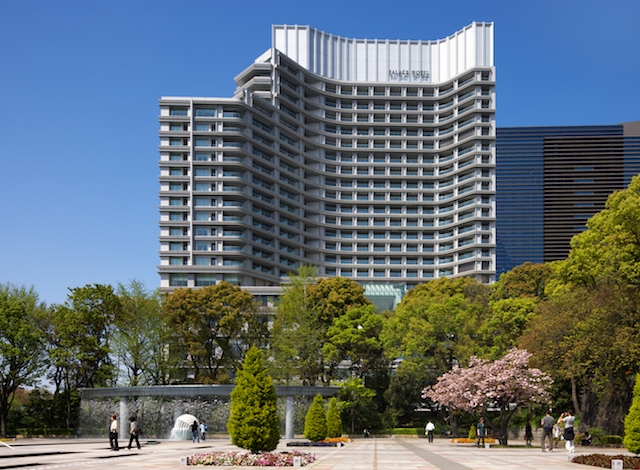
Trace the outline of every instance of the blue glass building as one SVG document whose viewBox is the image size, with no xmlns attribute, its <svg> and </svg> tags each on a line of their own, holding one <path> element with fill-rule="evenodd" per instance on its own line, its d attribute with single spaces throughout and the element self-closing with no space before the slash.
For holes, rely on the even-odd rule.
<svg viewBox="0 0 640 470">
<path fill-rule="evenodd" d="M 604 208 L 608 196 L 616 190 L 624 189 L 635 175 L 640 173 L 640 121 L 616 125 L 593 126 L 532 127 L 497 128 L 496 148 L 496 270 L 498 275 L 526 262 L 541 263 L 567 258 L 570 247 L 570 241 L 573 236 L 586 228 L 586 220 Z"/>
</svg>

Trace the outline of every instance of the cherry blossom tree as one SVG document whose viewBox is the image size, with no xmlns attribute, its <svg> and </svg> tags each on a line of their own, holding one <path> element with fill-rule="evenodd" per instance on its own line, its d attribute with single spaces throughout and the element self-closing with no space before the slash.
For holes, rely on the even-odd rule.
<svg viewBox="0 0 640 470">
<path fill-rule="evenodd" d="M 456 367 L 440 377 L 435 385 L 423 389 L 422 396 L 453 410 L 460 410 L 480 414 L 499 440 L 500 444 L 506 445 L 508 437 L 508 425 L 513 414 L 520 406 L 530 403 L 549 403 L 548 390 L 553 381 L 550 377 L 538 369 L 528 367 L 528 362 L 531 355 L 528 351 L 513 348 L 501 359 L 492 361 L 471 357 L 468 368 Z M 499 411 L 498 419 L 492 420 L 488 412 Z"/>
</svg>

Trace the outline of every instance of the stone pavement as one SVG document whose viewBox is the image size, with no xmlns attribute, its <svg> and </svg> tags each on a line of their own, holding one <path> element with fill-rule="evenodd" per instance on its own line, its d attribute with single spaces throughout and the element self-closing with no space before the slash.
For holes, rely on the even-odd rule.
<svg viewBox="0 0 640 470">
<path fill-rule="evenodd" d="M 451 470 L 534 470 L 561 469 L 586 470 L 592 468 L 568 462 L 569 455 L 563 447 L 550 452 L 541 452 L 539 447 L 525 448 L 480 448 L 467 444 L 456 444 L 444 439 L 436 439 L 434 443 L 428 443 L 427 439 L 393 438 L 371 438 L 358 440 L 338 448 L 297 448 L 315 453 L 317 461 L 303 468 L 317 470 L 388 470 L 401 469 L 430 470 L 434 469 Z M 201 443 L 163 440 L 153 441 L 141 440 L 142 450 L 130 450 L 110 451 L 107 439 L 20 439 L 0 446 L 0 469 L 20 469 L 41 470 L 74 468 L 119 470 L 130 469 L 182 469 L 185 465 L 180 461 L 190 454 L 215 450 L 239 450 L 226 439 L 214 439 Z M 578 446 L 574 455 L 585 453 L 629 454 L 619 449 L 585 448 Z M 286 441 L 282 440 L 278 450 L 293 449 L 285 446 Z M 236 467 L 216 467 L 222 469 L 240 468 Z"/>
</svg>

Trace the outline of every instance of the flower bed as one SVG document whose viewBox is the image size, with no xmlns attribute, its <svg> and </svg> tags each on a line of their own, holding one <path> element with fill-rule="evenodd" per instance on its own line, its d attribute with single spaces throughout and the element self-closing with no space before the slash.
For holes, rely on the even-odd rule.
<svg viewBox="0 0 640 470">
<path fill-rule="evenodd" d="M 301 465 L 306 465 L 314 461 L 315 456 L 297 451 L 289 452 L 269 452 L 254 454 L 247 452 L 235 452 L 213 451 L 214 452 L 194 454 L 187 458 L 187 465 L 233 466 L 254 466 L 267 467 L 265 466 L 278 467 L 293 466 L 293 457 L 301 457 Z"/>
<path fill-rule="evenodd" d="M 353 442 L 353 439 L 346 437 L 339 437 L 331 438 L 327 437 L 321 442 L 333 442 L 335 443 L 340 442 L 344 443 Z"/>
<path fill-rule="evenodd" d="M 640 470 L 640 458 L 624 455 L 587 454 L 589 455 L 581 455 L 574 457 L 571 461 L 575 463 L 610 469 L 612 460 L 623 460 L 623 468 L 625 469 Z"/>
<path fill-rule="evenodd" d="M 306 447 L 335 447 L 342 444 L 342 442 L 331 442 L 319 441 L 315 442 L 311 441 L 292 441 L 285 444 L 289 447 L 299 447 L 297 446 Z"/>
<path fill-rule="evenodd" d="M 454 438 L 449 441 L 453 443 L 468 444 L 477 444 L 477 439 L 461 438 Z M 495 439 L 490 437 L 485 437 L 483 441 L 487 444 L 495 444 Z"/>
</svg>

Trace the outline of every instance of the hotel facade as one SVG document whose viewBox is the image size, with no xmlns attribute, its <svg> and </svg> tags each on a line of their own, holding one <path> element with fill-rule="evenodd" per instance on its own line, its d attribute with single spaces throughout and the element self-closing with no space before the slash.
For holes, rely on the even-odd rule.
<svg viewBox="0 0 640 470">
<path fill-rule="evenodd" d="M 496 268 L 495 170 L 496 152 L 494 39 L 492 23 L 474 23 L 448 37 L 429 41 L 342 38 L 305 26 L 273 25 L 271 48 L 235 77 L 237 88 L 232 98 L 161 97 L 160 105 L 160 264 L 161 290 L 207 286 L 225 280 L 244 287 L 256 295 L 276 295 L 284 276 L 305 264 L 317 266 L 321 277 L 346 276 L 364 285 L 370 297 L 393 298 L 406 289 L 438 277 L 472 276 L 485 283 L 495 281 Z"/>
</svg>

